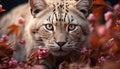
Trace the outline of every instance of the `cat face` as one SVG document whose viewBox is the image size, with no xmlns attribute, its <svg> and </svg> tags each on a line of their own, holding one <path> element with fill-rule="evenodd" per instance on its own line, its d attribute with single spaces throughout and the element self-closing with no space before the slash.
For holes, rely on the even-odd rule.
<svg viewBox="0 0 120 69">
<path fill-rule="evenodd" d="M 30 33 L 30 35 L 32 39 L 33 46 L 40 46 L 42 45 L 48 49 L 50 53 L 54 55 L 55 56 L 64 56 L 71 53 L 73 51 L 81 51 L 79 50 L 86 46 L 86 44 L 88 41 L 89 32 L 89 28 L 88 23 L 86 19 L 87 10 L 89 3 L 89 1 L 87 0 L 82 0 L 79 5 L 79 1 L 77 5 L 73 4 L 78 2 L 76 1 L 67 1 L 69 0 L 63 1 L 59 1 L 51 2 L 48 6 L 47 1 L 42 0 L 44 1 L 39 0 L 33 1 L 31 0 L 31 5 L 32 9 L 31 13 L 32 13 L 34 17 L 33 18 L 29 24 L 29 29 L 27 29 Z M 47 9 L 44 9 L 38 6 L 37 10 L 33 5 L 37 6 L 39 2 L 35 2 L 38 1 L 42 2 L 41 6 L 45 6 L 43 7 Z M 79 9 L 77 8 L 82 7 Z M 83 5 L 85 6 L 82 6 Z"/>
</svg>

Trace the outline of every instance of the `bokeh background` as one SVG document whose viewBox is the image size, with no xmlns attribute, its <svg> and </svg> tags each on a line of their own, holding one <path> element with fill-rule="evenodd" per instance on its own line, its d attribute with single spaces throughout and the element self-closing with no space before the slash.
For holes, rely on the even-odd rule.
<svg viewBox="0 0 120 69">
<path fill-rule="evenodd" d="M 29 0 L 0 0 L 0 4 L 2 4 L 4 9 L 8 10 L 7 11 L 0 13 L 0 15 L 4 15 L 2 14 L 9 12 L 11 9 L 20 4 L 27 2 Z"/>
</svg>

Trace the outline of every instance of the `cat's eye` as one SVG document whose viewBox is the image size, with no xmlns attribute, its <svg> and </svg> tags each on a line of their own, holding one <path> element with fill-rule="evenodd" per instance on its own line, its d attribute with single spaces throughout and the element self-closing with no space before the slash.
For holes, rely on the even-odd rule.
<svg viewBox="0 0 120 69">
<path fill-rule="evenodd" d="M 45 24 L 45 28 L 48 30 L 53 31 L 54 29 L 53 25 L 51 24 Z"/>
<path fill-rule="evenodd" d="M 33 12 L 36 14 L 40 12 L 42 10 L 38 9 L 37 9 Z"/>
<path fill-rule="evenodd" d="M 68 26 L 68 31 L 72 31 L 76 29 L 76 25 L 75 24 L 71 24 L 69 25 Z"/>
</svg>

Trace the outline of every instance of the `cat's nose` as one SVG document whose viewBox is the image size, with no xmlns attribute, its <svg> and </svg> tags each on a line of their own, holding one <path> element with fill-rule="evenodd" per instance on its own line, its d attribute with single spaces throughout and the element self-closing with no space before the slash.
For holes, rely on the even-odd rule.
<svg viewBox="0 0 120 69">
<path fill-rule="evenodd" d="M 65 45 L 67 43 L 65 42 L 57 42 L 58 45 L 61 46 Z"/>
</svg>

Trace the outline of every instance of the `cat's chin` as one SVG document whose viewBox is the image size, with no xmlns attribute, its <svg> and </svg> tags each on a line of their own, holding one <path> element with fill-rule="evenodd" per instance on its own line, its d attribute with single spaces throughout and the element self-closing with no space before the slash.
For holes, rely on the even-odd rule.
<svg viewBox="0 0 120 69">
<path fill-rule="evenodd" d="M 63 51 L 51 51 L 51 54 L 54 56 L 65 56 L 69 54 L 69 52 Z"/>
</svg>

